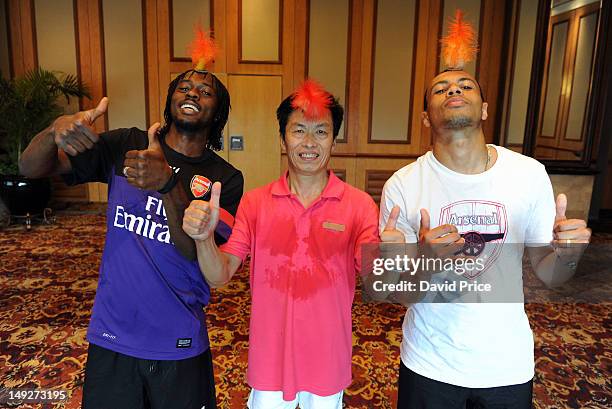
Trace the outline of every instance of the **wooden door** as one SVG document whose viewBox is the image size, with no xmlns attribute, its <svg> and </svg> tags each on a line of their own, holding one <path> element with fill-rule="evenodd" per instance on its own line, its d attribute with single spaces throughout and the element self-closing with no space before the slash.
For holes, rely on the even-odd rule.
<svg viewBox="0 0 612 409">
<path fill-rule="evenodd" d="M 279 177 L 281 170 L 281 152 L 276 111 L 282 97 L 282 76 L 275 76 L 228 75 L 228 89 L 231 96 L 232 106 L 228 123 L 225 148 L 228 160 L 231 164 L 242 171 L 245 179 L 245 192 L 254 188 L 262 186 L 275 180 Z M 243 150 L 232 149 L 230 140 L 234 136 L 242 136 Z"/>
</svg>

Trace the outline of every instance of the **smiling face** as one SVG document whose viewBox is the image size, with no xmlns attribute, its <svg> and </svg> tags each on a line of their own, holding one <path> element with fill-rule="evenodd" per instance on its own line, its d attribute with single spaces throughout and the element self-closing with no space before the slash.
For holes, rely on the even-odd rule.
<svg viewBox="0 0 612 409">
<path fill-rule="evenodd" d="M 290 168 L 295 172 L 304 175 L 314 175 L 326 171 L 334 144 L 333 131 L 333 124 L 331 112 L 328 110 L 323 118 L 312 120 L 306 119 L 302 110 L 297 109 L 292 112 L 288 118 L 287 124 L 285 130 L 285 136 L 282 142 L 286 150 Z"/>
<path fill-rule="evenodd" d="M 171 113 L 175 127 L 188 131 L 196 131 L 204 129 L 211 124 L 216 113 L 218 104 L 216 92 L 213 86 L 213 77 L 208 73 L 193 72 L 178 83 L 176 88 L 172 96 L 171 107 Z"/>
<path fill-rule="evenodd" d="M 448 71 L 442 73 L 433 79 L 428 92 L 427 105 L 427 111 L 423 113 L 423 119 L 425 126 L 437 129 L 459 129 L 478 126 L 481 120 L 487 119 L 487 103 L 482 101 L 481 93 L 478 83 L 469 73 L 462 71 Z"/>
</svg>

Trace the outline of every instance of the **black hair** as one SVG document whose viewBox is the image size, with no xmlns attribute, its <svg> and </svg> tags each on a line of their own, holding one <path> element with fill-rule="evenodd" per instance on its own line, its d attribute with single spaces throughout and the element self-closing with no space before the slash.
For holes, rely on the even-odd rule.
<svg viewBox="0 0 612 409">
<path fill-rule="evenodd" d="M 427 86 L 424 93 L 424 99 L 423 103 L 424 111 L 427 111 L 428 105 L 428 101 L 427 99 L 430 88 L 431 87 Z M 485 102 L 485 99 L 483 89 L 480 83 L 474 77 L 474 81 L 478 86 L 480 92 L 481 100 Z M 436 76 L 446 72 L 452 71 L 456 71 L 458 70 L 450 69 L 446 69 L 444 70 L 438 74 Z"/>
<path fill-rule="evenodd" d="M 222 82 L 213 74 L 209 72 L 198 71 L 191 69 L 180 74 L 169 84 L 164 113 L 164 124 L 159 132 L 161 138 L 165 136 L 168 132 L 173 121 L 171 111 L 172 97 L 180 81 L 195 73 L 204 73 L 212 78 L 213 88 L 216 92 L 217 102 L 217 107 L 213 121 L 212 128 L 206 143 L 206 148 L 218 151 L 222 149 L 223 131 L 228 119 L 230 107 L 230 96 L 228 91 Z"/>
<path fill-rule="evenodd" d="M 296 110 L 292 105 L 293 100 L 296 94 L 292 94 L 283 100 L 277 109 L 276 113 L 279 124 L 279 131 L 284 141 L 285 138 L 285 133 L 288 119 L 292 112 Z M 329 96 L 330 102 L 329 109 L 331 112 L 333 124 L 333 139 L 335 140 L 339 132 L 343 119 L 344 109 L 339 103 L 338 99 L 331 95 Z"/>
</svg>

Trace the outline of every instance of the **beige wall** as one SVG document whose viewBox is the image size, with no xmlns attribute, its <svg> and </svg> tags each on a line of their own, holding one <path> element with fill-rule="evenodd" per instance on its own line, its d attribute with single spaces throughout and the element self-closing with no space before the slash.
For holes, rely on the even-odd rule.
<svg viewBox="0 0 612 409">
<path fill-rule="evenodd" d="M 109 129 L 125 127 L 138 127 L 146 130 L 144 63 L 143 48 L 141 0 L 105 0 L 102 4 L 103 9 L 107 95 L 109 99 L 108 116 Z"/>
<path fill-rule="evenodd" d="M 73 4 L 73 0 L 57 0 L 53 1 L 41 0 L 35 0 L 34 4 L 35 10 L 36 36 L 39 67 L 53 71 L 60 71 L 66 74 L 77 75 L 77 63 Z M 65 113 L 73 113 L 79 110 L 78 99 L 72 98 L 70 104 L 66 106 L 64 100 L 60 100 L 65 106 Z"/>
<path fill-rule="evenodd" d="M 7 27 L 8 23 L 6 17 L 6 0 L 0 0 L 0 71 L 3 77 L 8 79 L 10 76 L 10 59 L 8 47 L 8 36 Z"/>
</svg>

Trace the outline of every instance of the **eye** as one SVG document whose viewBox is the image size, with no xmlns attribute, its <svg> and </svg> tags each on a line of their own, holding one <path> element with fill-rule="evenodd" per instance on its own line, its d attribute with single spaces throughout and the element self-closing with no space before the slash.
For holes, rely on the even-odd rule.
<svg viewBox="0 0 612 409">
<path fill-rule="evenodd" d="M 318 131 L 317 129 L 317 134 L 320 135 L 327 135 L 328 133 L 329 132 L 323 129 L 319 129 Z"/>
<path fill-rule="evenodd" d="M 300 133 L 300 134 L 304 133 L 304 130 L 302 129 L 296 129 L 292 132 L 296 133 Z"/>
<path fill-rule="evenodd" d="M 187 92 L 189 91 L 189 87 L 185 86 L 181 86 L 183 87 L 179 87 L 178 90 L 182 92 Z"/>
<path fill-rule="evenodd" d="M 444 93 L 445 91 L 445 89 L 441 88 L 443 89 L 439 89 L 435 91 L 434 90 L 434 94 L 439 95 Z"/>
<path fill-rule="evenodd" d="M 474 88 L 470 85 L 464 85 L 460 88 L 467 90 L 470 90 Z"/>
</svg>

